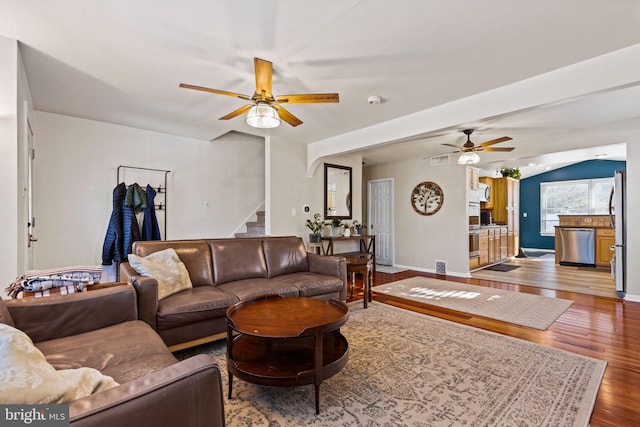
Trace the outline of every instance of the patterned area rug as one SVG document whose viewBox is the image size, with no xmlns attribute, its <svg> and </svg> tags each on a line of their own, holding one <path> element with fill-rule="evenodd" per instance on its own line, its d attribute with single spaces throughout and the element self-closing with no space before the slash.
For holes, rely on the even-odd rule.
<svg viewBox="0 0 640 427">
<path fill-rule="evenodd" d="M 365 310 L 357 303 L 351 304 L 350 318 L 342 330 L 350 345 L 349 363 L 341 372 L 323 382 L 320 388 L 320 415 L 315 415 L 314 386 L 288 387 L 266 387 L 234 379 L 233 399 L 227 401 L 227 376 L 225 370 L 225 341 L 220 341 L 175 353 L 182 359 L 197 353 L 210 352 L 222 368 L 226 426 L 435 426 L 587 426 L 606 363 L 602 361 L 539 345 L 374 302 Z"/>
<path fill-rule="evenodd" d="M 377 264 L 376 267 L 376 272 L 386 273 L 391 274 L 407 271 L 407 269 L 398 267 L 383 265 Z"/>
<path fill-rule="evenodd" d="M 373 287 L 374 292 L 380 293 L 481 316 L 524 326 L 545 330 L 573 303 L 572 301 L 498 289 L 424 277 L 413 277 L 411 278 Z"/>
</svg>

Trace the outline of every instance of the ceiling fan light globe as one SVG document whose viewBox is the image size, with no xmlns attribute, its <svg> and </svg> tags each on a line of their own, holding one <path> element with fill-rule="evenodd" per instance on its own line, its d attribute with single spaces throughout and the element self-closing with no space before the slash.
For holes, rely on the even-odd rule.
<svg viewBox="0 0 640 427">
<path fill-rule="evenodd" d="M 281 121 L 278 112 L 271 105 L 259 103 L 259 104 L 252 106 L 249 110 L 246 117 L 246 123 L 250 126 L 257 128 L 266 129 L 274 128 L 280 126 Z"/>
<path fill-rule="evenodd" d="M 462 152 L 458 159 L 458 164 L 475 164 L 480 162 L 480 157 L 476 152 L 471 151 L 467 152 Z"/>
</svg>

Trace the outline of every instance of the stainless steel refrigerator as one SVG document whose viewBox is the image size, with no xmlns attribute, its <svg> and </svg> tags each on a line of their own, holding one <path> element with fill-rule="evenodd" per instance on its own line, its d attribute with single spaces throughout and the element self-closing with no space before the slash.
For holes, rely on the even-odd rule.
<svg viewBox="0 0 640 427">
<path fill-rule="evenodd" d="M 626 171 L 616 171 L 614 174 L 614 186 L 611 192 L 609 207 L 609 212 L 612 225 L 615 229 L 614 258 L 612 265 L 612 273 L 614 277 L 618 296 L 624 297 L 626 290 L 626 193 Z"/>
</svg>

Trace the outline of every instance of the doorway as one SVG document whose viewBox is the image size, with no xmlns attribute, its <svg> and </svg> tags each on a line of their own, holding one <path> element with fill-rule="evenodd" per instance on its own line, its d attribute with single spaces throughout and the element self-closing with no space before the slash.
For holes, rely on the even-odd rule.
<svg viewBox="0 0 640 427">
<path fill-rule="evenodd" d="M 394 190 L 394 182 L 393 178 L 379 179 L 367 181 L 367 222 L 368 226 L 367 230 L 368 234 L 374 235 L 376 240 L 376 264 L 389 265 L 393 265 L 394 259 L 393 247 L 394 245 L 393 226 L 394 210 L 393 212 Z"/>
</svg>

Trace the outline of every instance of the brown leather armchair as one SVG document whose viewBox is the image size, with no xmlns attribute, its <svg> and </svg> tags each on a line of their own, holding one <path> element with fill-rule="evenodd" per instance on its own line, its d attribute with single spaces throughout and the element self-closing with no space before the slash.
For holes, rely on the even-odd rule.
<svg viewBox="0 0 640 427">
<path fill-rule="evenodd" d="M 156 332 L 146 323 L 137 319 L 136 292 L 130 284 L 118 284 L 78 294 L 14 300 L 0 300 L 0 322 L 16 327 L 26 333 L 56 369 L 91 367 L 114 378 L 119 386 L 70 402 L 70 424 L 74 426 L 175 426 L 179 425 L 200 426 L 221 426 L 225 424 L 220 370 L 209 355 L 199 355 L 179 362 L 168 349 Z"/>
</svg>

